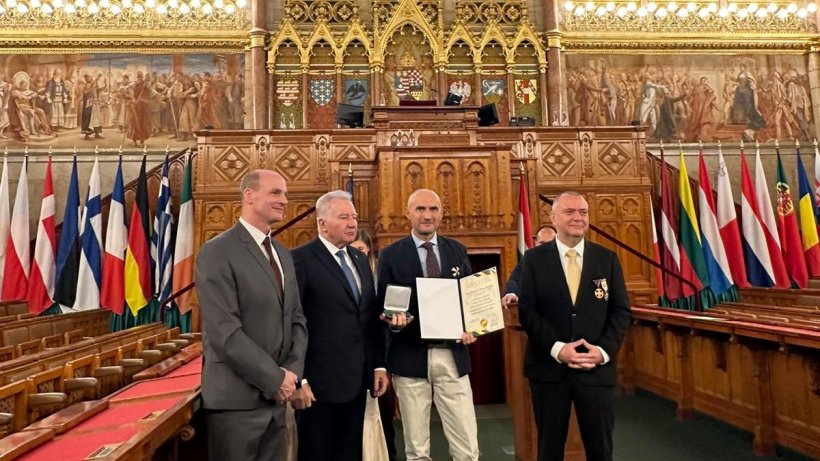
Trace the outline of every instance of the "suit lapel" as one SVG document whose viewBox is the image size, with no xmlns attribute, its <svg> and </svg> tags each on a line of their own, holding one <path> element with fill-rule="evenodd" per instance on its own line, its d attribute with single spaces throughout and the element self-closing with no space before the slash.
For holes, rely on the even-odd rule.
<svg viewBox="0 0 820 461">
<path fill-rule="evenodd" d="M 313 243 L 312 249 L 318 258 L 340 282 L 346 291 L 348 295 L 355 304 L 355 297 L 351 287 L 338 262 L 335 255 L 330 254 L 330 253 L 321 241 L 317 238 Z"/>
<path fill-rule="evenodd" d="M 576 305 L 581 305 L 582 298 L 585 298 L 588 293 L 594 291 L 592 279 L 594 271 L 593 265 L 593 261 L 597 261 L 594 255 L 594 250 L 589 242 L 585 242 L 585 245 L 583 257 L 583 263 L 578 293 L 576 299 Z"/>
<path fill-rule="evenodd" d="M 452 268 L 460 265 L 459 263 L 452 253 L 452 249 L 448 241 L 439 236 L 438 239 L 440 262 L 439 260 L 441 277 L 444 278 L 453 277 Z"/>
<path fill-rule="evenodd" d="M 418 249 L 416 248 L 414 239 L 410 236 L 405 239 L 403 248 L 402 249 L 402 253 L 405 260 L 410 261 L 410 266 L 413 271 L 414 278 L 423 278 L 424 274 L 419 257 Z"/>
<path fill-rule="evenodd" d="M 234 232 L 238 239 L 244 243 L 247 251 L 267 275 L 271 283 L 271 287 L 278 293 L 275 287 L 277 280 L 269 261 L 258 243 L 254 241 L 254 240 L 250 234 L 241 223 L 237 223 L 234 227 Z"/>
</svg>

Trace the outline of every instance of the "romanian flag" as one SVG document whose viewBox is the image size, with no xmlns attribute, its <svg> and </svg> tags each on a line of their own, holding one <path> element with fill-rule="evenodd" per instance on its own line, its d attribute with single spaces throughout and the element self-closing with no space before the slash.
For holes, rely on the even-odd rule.
<svg viewBox="0 0 820 461">
<path fill-rule="evenodd" d="M 776 185 L 777 201 L 777 221 L 780 241 L 786 267 L 793 282 L 801 288 L 808 286 L 808 274 L 802 247 L 798 224 L 790 189 L 785 173 L 778 148 L 777 155 L 778 176 Z"/>
<path fill-rule="evenodd" d="M 803 250 L 809 274 L 812 276 L 820 276 L 820 240 L 818 238 L 816 218 L 817 208 L 814 201 L 813 192 L 798 149 L 797 150 L 797 162 L 799 193 L 799 204 L 800 224 L 802 239 Z"/>
<path fill-rule="evenodd" d="M 126 303 L 135 317 L 141 309 L 147 306 L 151 298 L 152 289 L 149 238 L 149 217 L 148 194 L 146 172 L 146 160 L 144 156 L 139 175 L 136 195 L 132 210 L 130 222 L 125 260 L 125 295 Z"/>
</svg>

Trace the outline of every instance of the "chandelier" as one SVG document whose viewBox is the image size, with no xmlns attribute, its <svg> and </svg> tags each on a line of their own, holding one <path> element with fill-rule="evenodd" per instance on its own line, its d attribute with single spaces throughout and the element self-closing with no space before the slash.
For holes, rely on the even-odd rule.
<svg viewBox="0 0 820 461">
<path fill-rule="evenodd" d="M 244 25 L 248 11 L 248 0 L 0 0 L 0 29 L 22 29 L 84 27 L 99 29 L 131 27 L 149 28 L 176 28 L 191 27 L 199 29 L 205 28 L 234 29 Z"/>
<path fill-rule="evenodd" d="M 758 31 L 777 32 L 806 32 L 814 22 L 814 18 L 818 5 L 812 1 L 799 6 L 795 2 L 747 3 L 730 3 L 721 5 L 717 2 L 660 2 L 650 1 L 646 3 L 631 2 L 575 2 L 568 0 L 563 4 L 562 23 L 568 31 L 590 31 L 599 30 L 614 31 L 637 30 L 652 32 L 750 32 Z"/>
</svg>

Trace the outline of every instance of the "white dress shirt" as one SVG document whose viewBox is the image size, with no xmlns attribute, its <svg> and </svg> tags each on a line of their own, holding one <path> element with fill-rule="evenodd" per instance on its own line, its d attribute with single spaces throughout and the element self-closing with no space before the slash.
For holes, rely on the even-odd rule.
<svg viewBox="0 0 820 461">
<path fill-rule="evenodd" d="M 352 260 L 351 256 L 347 250 L 347 246 L 340 248 L 337 247 L 324 238 L 323 236 L 319 235 L 319 239 L 331 254 L 334 259 L 341 269 L 341 264 L 337 256 L 338 251 L 341 250 L 344 252 L 344 259 L 353 274 L 360 294 L 361 292 L 361 279 L 357 267 Z"/>
</svg>

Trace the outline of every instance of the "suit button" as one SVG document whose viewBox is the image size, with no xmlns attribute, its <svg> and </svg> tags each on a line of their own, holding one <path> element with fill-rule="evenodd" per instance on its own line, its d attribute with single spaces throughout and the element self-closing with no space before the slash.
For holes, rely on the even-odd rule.
<svg viewBox="0 0 820 461">
<path fill-rule="evenodd" d="M 575 313 L 574 313 L 572 314 L 572 318 L 574 318 L 578 315 Z"/>
</svg>

